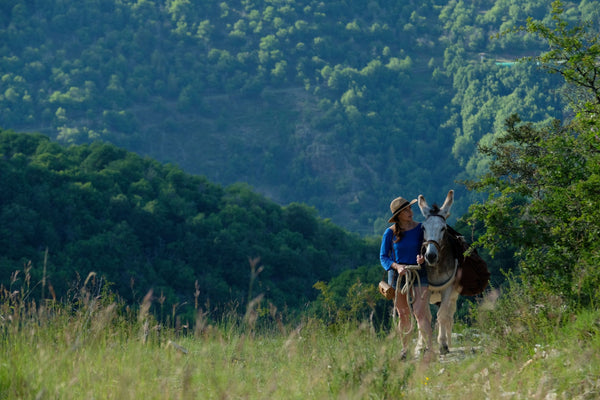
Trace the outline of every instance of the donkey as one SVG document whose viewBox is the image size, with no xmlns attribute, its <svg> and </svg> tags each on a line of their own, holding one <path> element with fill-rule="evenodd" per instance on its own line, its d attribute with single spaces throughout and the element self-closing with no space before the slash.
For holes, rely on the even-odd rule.
<svg viewBox="0 0 600 400">
<path fill-rule="evenodd" d="M 431 208 L 427 203 L 423 195 L 418 195 L 418 205 L 425 220 L 422 224 L 424 239 L 422 247 L 422 253 L 425 259 L 424 265 L 426 269 L 429 283 L 429 288 L 431 296 L 430 303 L 438 305 L 437 319 L 439 327 L 438 341 L 440 348 L 440 354 L 444 355 L 448 353 L 451 342 L 451 336 L 459 291 L 458 283 L 460 276 L 460 272 L 458 268 L 458 262 L 449 243 L 449 236 L 446 232 L 447 228 L 446 219 L 450 214 L 450 209 L 453 203 L 454 191 L 450 190 L 441 208 L 434 204 Z M 418 347 L 422 347 L 424 338 L 420 334 Z"/>
</svg>

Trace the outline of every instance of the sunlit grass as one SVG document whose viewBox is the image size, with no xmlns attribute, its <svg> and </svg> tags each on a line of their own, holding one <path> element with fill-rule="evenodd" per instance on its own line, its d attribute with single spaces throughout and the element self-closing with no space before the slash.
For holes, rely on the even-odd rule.
<svg viewBox="0 0 600 400">
<path fill-rule="evenodd" d="M 42 306 L 5 294 L 0 305 L 0 398 L 45 399 L 421 399 L 591 399 L 600 396 L 600 311 L 586 310 L 569 314 L 567 323 L 555 325 L 552 311 L 541 317 L 525 297 L 488 304 L 482 302 L 474 326 L 458 325 L 452 353 L 445 357 L 435 356 L 429 363 L 421 358 L 400 361 L 400 339 L 394 331 L 378 332 L 366 321 L 326 326 L 316 319 L 308 318 L 294 325 L 261 326 L 260 319 L 251 324 L 242 317 L 211 323 L 204 321 L 201 328 L 184 332 L 162 326 L 148 312 L 143 303 L 135 313 L 107 296 L 90 296 L 84 290 L 72 305 L 58 305 L 51 302 Z"/>
</svg>

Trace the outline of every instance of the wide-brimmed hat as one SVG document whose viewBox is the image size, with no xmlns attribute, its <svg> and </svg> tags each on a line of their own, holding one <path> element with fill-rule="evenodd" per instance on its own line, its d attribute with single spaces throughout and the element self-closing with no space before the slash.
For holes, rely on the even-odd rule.
<svg viewBox="0 0 600 400">
<path fill-rule="evenodd" d="M 391 202 L 390 207 L 392 214 L 391 218 L 387 221 L 390 223 L 393 222 L 393 221 L 397 214 L 398 214 L 405 209 L 411 206 L 417 202 L 417 199 L 413 199 L 413 200 L 409 202 L 409 201 L 401 197 L 397 197 Z"/>
</svg>

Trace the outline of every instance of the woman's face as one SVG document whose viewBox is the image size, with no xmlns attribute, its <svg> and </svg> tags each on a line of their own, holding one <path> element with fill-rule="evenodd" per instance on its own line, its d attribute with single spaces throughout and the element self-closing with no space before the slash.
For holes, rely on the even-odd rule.
<svg viewBox="0 0 600 400">
<path fill-rule="evenodd" d="M 411 222 L 413 218 L 413 212 L 411 207 L 410 206 L 405 209 L 401 211 L 398 215 L 398 221 L 401 222 Z"/>
</svg>

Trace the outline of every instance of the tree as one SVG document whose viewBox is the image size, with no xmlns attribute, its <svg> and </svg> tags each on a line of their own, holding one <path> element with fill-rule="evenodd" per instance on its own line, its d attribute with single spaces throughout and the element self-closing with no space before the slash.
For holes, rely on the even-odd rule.
<svg viewBox="0 0 600 400">
<path fill-rule="evenodd" d="M 600 54 L 600 38 L 597 24 L 590 20 L 581 24 L 572 26 L 565 18 L 563 3 L 559 0 L 552 3 L 552 19 L 555 25 L 551 27 L 530 17 L 527 21 L 527 25 L 523 28 L 529 33 L 537 34 L 548 43 L 550 50 L 544 54 L 536 58 L 543 66 L 551 72 L 560 74 L 571 88 L 577 89 L 579 97 L 571 97 L 575 107 L 581 107 L 583 102 L 590 101 L 596 105 L 600 106 Z"/>
<path fill-rule="evenodd" d="M 534 289 L 555 294 L 574 304 L 585 306 L 592 304 L 600 299 L 596 289 L 600 283 L 600 274 L 597 267 L 600 256 L 600 244 L 597 239 L 600 233 L 600 140 L 596 132 L 600 126 L 597 115 L 600 110 L 600 83 L 596 79 L 599 50 L 598 45 L 599 33 L 587 29 L 591 25 L 585 24 L 571 28 L 562 17 L 562 4 L 558 1 L 553 4 L 553 17 L 556 27 L 552 29 L 538 21 L 529 20 L 525 28 L 528 32 L 537 34 L 549 43 L 550 51 L 533 59 L 564 78 L 568 88 L 579 95 L 571 98 L 570 104 L 575 113 L 571 119 L 564 122 L 557 120 L 543 126 L 524 123 L 515 115 L 507 119 L 505 133 L 487 145 L 480 145 L 479 151 L 490 158 L 489 173 L 476 182 L 470 182 L 469 187 L 490 194 L 485 203 L 473 205 L 471 222 L 479 220 L 485 223 L 486 231 L 478 240 L 493 253 L 505 246 L 513 246 L 521 262 L 522 276 Z"/>
</svg>

